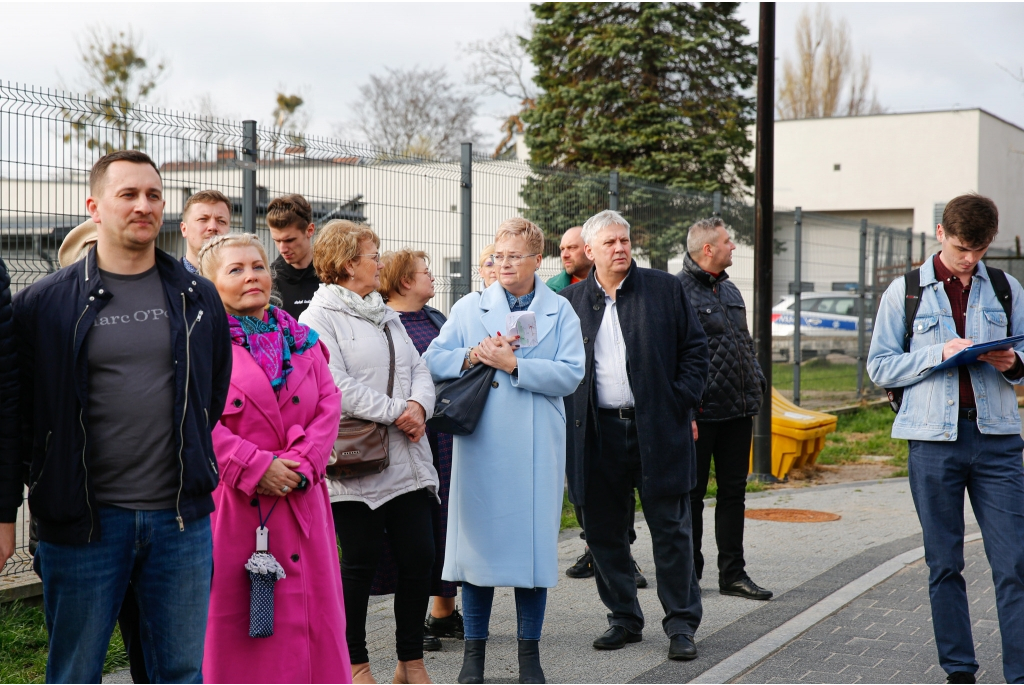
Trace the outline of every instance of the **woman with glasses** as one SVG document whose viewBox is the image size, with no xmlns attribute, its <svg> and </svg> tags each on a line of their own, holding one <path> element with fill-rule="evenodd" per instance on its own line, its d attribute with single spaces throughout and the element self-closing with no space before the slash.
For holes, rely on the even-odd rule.
<svg viewBox="0 0 1024 685">
<path fill-rule="evenodd" d="M 567 300 L 553 293 L 536 274 L 542 260 L 544 237 L 537 225 L 518 217 L 501 223 L 495 235 L 494 262 L 499 282 L 481 293 L 473 293 L 455 303 L 449 320 L 423 356 L 436 382 L 455 378 L 479 363 L 497 369 L 475 433 L 454 438 L 447 545 L 442 576 L 447 581 L 462 581 L 465 651 L 459 683 L 483 683 L 485 652 L 494 587 L 515 587 L 520 683 L 545 683 L 538 653 L 546 603 L 546 591 L 558 582 L 557 547 L 564 482 L 566 431 L 563 397 L 572 393 L 583 378 L 585 357 L 580 322 Z M 517 336 L 505 328 L 507 315 L 521 311 L 532 312 L 536 318 L 537 345 L 520 348 Z"/>
<path fill-rule="evenodd" d="M 434 278 L 429 269 L 429 257 L 424 251 L 403 250 L 387 253 L 382 259 L 379 290 L 390 308 L 397 312 L 403 325 L 420 354 L 426 351 L 429 344 L 439 333 L 447 318 L 440 312 L 426 304 L 435 295 Z M 432 506 L 434 530 L 435 559 L 431 580 L 432 607 L 424 625 L 424 649 L 430 651 L 441 650 L 441 637 L 463 639 L 463 620 L 455 604 L 457 584 L 442 580 L 441 573 L 445 549 L 452 457 L 452 435 L 431 430 L 428 426 L 426 433 L 433 457 L 433 463 L 439 478 L 439 503 Z M 397 571 L 390 549 L 385 548 L 371 590 L 374 595 L 394 593 L 397 582 Z"/>
<path fill-rule="evenodd" d="M 495 267 L 493 256 L 494 250 L 494 243 L 484 247 L 479 256 L 479 272 L 485 290 L 497 280 L 497 271 Z"/>
<path fill-rule="evenodd" d="M 313 265 L 322 283 L 299 320 L 316 330 L 330 354 L 329 365 L 336 385 L 341 390 L 343 417 L 372 421 L 387 426 L 389 465 L 380 472 L 345 479 L 329 465 L 327 472 L 333 517 L 342 552 L 341 571 L 353 683 L 375 683 L 370 669 L 365 626 L 369 594 L 386 535 L 398 571 L 394 604 L 398 664 L 393 678 L 396 683 L 430 683 L 423 661 L 423 618 L 426 612 L 435 552 L 431 508 L 437 501 L 438 480 L 425 431 L 425 418 L 433 413 L 434 389 L 430 374 L 395 311 L 386 306 L 379 292 L 381 263 L 378 237 L 370 228 L 343 220 L 332 220 L 322 228 L 313 248 Z M 388 394 L 389 377 L 393 374 L 393 391 Z M 394 349 L 393 372 L 390 348 Z"/>
</svg>

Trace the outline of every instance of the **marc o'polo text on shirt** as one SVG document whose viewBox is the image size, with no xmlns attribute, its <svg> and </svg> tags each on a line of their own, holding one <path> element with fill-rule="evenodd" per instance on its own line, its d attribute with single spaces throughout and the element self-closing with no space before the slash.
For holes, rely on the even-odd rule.
<svg viewBox="0 0 1024 685">
<path fill-rule="evenodd" d="M 167 312 L 163 309 L 148 309 L 135 311 L 133 314 L 125 314 L 110 316 L 101 316 L 96 319 L 93 326 L 104 326 L 120 324 L 156 322 L 167 317 Z"/>
</svg>

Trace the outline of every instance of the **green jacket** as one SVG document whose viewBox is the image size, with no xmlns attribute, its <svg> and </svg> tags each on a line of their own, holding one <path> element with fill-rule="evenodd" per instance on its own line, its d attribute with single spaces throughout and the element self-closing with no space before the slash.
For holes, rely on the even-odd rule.
<svg viewBox="0 0 1024 685">
<path fill-rule="evenodd" d="M 553 291 L 557 293 L 558 292 L 571 284 L 571 276 L 563 268 L 558 275 L 554 276 L 546 281 L 546 285 Z"/>
</svg>

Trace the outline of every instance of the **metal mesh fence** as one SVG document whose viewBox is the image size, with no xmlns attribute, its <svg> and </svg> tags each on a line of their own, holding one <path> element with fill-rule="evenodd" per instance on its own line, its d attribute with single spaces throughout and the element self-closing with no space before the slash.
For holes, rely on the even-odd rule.
<svg viewBox="0 0 1024 685">
<path fill-rule="evenodd" d="M 541 225 L 547 239 L 540 277 L 547 279 L 561 270 L 558 245 L 562 232 L 604 209 L 616 208 L 630 221 L 637 262 L 676 273 L 681 269 L 687 229 L 695 220 L 720 212 L 739 244 L 730 273 L 748 303 L 753 303 L 753 207 L 744 200 L 665 187 L 623 174 L 582 172 L 479 157 L 456 160 L 426 160 L 316 136 L 291 134 L 271 127 L 255 126 L 255 138 L 247 137 L 245 123 L 142 107 L 120 107 L 80 96 L 0 83 L 0 254 L 11 272 L 13 292 L 58 269 L 57 251 L 68 232 L 87 218 L 88 174 L 93 163 L 106 152 L 127 147 L 144 150 L 160 168 L 167 203 L 158 247 L 181 257 L 186 247 L 179 227 L 183 205 L 193 193 L 206 189 L 220 190 L 232 200 L 232 230 L 255 230 L 274 259 L 278 254 L 264 222 L 268 203 L 275 197 L 298 192 L 310 202 L 317 227 L 336 217 L 369 224 L 381 238 L 384 251 L 408 246 L 428 252 L 437 284 L 433 305 L 446 312 L 465 289 L 480 289 L 478 257 L 503 219 L 521 215 Z M 849 283 L 857 282 L 860 225 L 825 215 L 803 214 L 803 279 L 836 301 L 830 307 L 845 309 Z M 839 336 L 805 335 L 806 366 L 822 365 L 814 379 L 804 373 L 806 403 L 814 407 L 856 400 L 856 383 L 849 392 L 850 358 L 858 355 L 845 328 Z M 905 262 L 906 251 L 895 230 L 869 227 L 866 256 L 869 279 L 886 279 Z M 775 302 L 783 299 L 793 278 L 793 213 L 776 212 Z M 792 394 L 792 335 L 776 337 L 775 386 Z M 22 509 L 17 554 L 4 568 L 3 575 L 29 569 L 27 521 Z M 463 242 L 470 238 L 469 283 L 464 280 Z"/>
<path fill-rule="evenodd" d="M 799 397 L 801 407 L 818 408 L 855 404 L 860 400 L 882 397 L 883 391 L 870 382 L 858 363 L 863 363 L 871 340 L 872 323 L 880 297 L 890 283 L 910 269 L 917 267 L 938 248 L 935 239 L 909 230 L 881 226 L 834 217 L 827 214 L 801 212 L 801 322 L 801 359 Z M 794 320 L 793 305 L 796 279 L 796 212 L 777 210 L 775 216 L 777 248 L 774 263 L 773 354 L 773 386 L 788 397 L 794 397 Z M 862 341 L 857 332 L 863 322 L 865 333 Z"/>
</svg>

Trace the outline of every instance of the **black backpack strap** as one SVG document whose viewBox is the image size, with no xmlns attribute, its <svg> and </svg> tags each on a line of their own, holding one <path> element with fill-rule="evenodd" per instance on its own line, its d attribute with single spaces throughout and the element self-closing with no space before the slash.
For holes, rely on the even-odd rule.
<svg viewBox="0 0 1024 685">
<path fill-rule="evenodd" d="M 920 303 L 921 288 L 920 283 L 920 269 L 914 269 L 904 275 L 905 285 L 905 326 L 904 351 L 909 351 L 910 340 L 913 335 L 913 326 Z"/>
<path fill-rule="evenodd" d="M 1007 317 L 1007 337 L 1012 335 L 1011 329 L 1012 323 L 1012 292 L 1006 274 L 1000 269 L 985 265 L 995 294 Z"/>
</svg>

